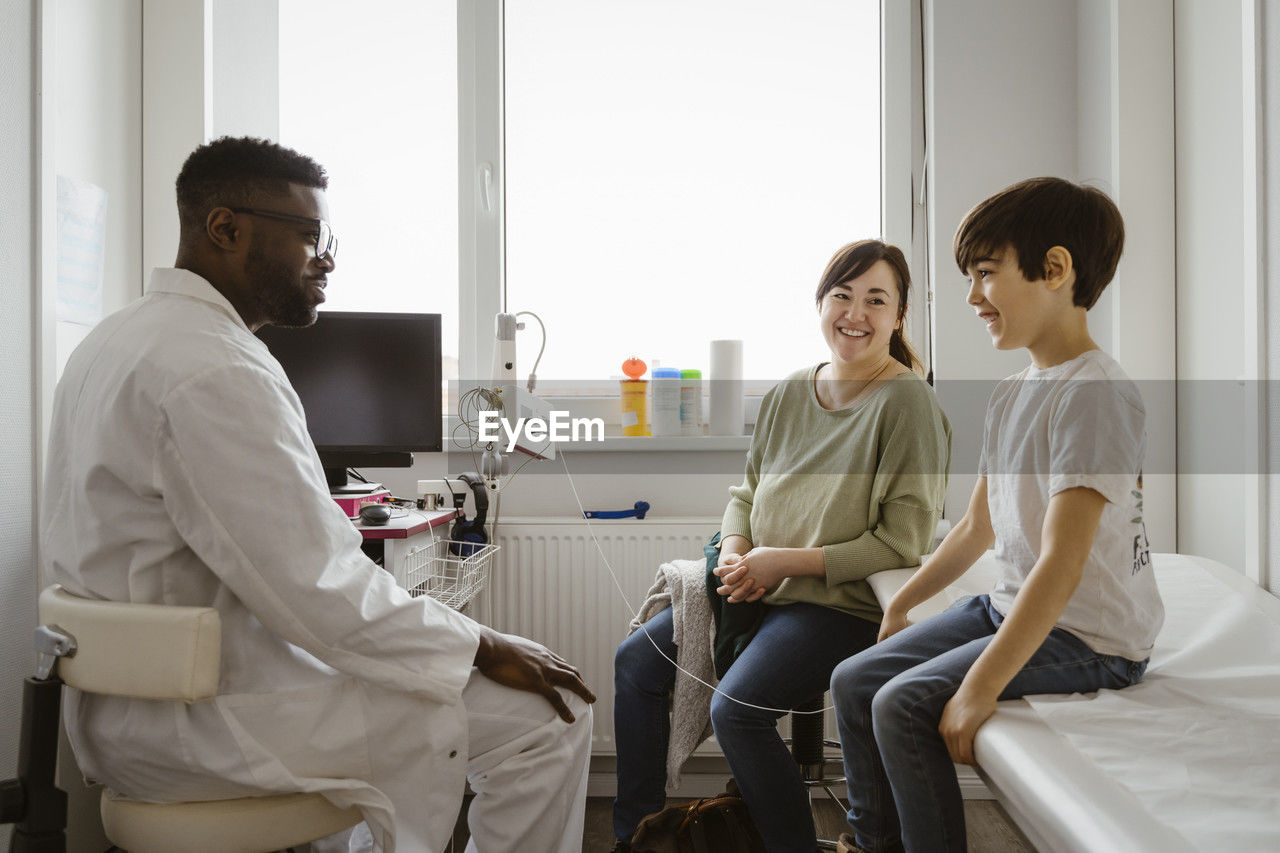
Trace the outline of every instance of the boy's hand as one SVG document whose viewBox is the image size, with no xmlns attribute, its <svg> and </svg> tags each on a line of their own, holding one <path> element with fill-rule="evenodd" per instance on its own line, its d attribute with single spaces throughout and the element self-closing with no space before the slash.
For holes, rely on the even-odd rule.
<svg viewBox="0 0 1280 853">
<path fill-rule="evenodd" d="M 973 749 L 974 740 L 977 730 L 996 711 L 996 698 L 977 695 L 962 682 L 960 688 L 944 707 L 939 726 L 939 731 L 943 738 L 953 763 L 976 765 Z"/>
<path fill-rule="evenodd" d="M 939 728 L 954 761 L 973 764 L 973 739 L 977 730 L 994 711 L 997 697 L 1032 657 L 1053 628 L 1078 585 L 1106 500 L 1099 492 L 1087 487 L 1076 487 L 1057 493 L 1050 500 L 1042 531 L 1042 552 L 992 639 L 968 671 L 955 696 L 945 705 Z"/>
<path fill-rule="evenodd" d="M 902 630 L 909 627 L 906 611 L 895 608 L 892 602 L 884 612 L 877 638 L 877 643 L 883 642 Z"/>
</svg>

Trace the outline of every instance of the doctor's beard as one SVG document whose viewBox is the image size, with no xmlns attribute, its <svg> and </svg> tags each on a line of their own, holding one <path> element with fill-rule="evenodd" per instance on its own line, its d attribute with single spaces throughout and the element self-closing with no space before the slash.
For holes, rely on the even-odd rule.
<svg viewBox="0 0 1280 853">
<path fill-rule="evenodd" d="M 317 319 L 317 303 L 312 296 L 310 288 L 301 271 L 293 268 L 286 262 L 270 258 L 255 245 L 250 247 L 245 262 L 246 276 L 258 285 L 255 291 L 259 308 L 272 325 L 287 327 L 303 327 L 312 325 Z"/>
</svg>

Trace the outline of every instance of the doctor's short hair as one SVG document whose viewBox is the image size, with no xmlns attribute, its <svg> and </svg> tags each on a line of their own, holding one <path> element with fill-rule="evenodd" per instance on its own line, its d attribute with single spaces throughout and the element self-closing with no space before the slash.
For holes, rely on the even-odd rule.
<svg viewBox="0 0 1280 853">
<path fill-rule="evenodd" d="M 1062 246 L 1070 253 L 1076 276 L 1073 292 L 1073 304 L 1088 309 L 1092 307 L 1113 277 L 1124 247 L 1124 225 L 1120 212 L 1112 200 L 1101 190 L 1054 177 L 1039 177 L 1019 182 L 986 199 L 970 210 L 956 232 L 953 248 L 956 263 L 966 275 L 977 260 L 1009 247 L 1016 253 L 1020 270 L 1027 281 L 1044 279 L 1046 253 L 1054 246 Z"/>
<path fill-rule="evenodd" d="M 908 263 L 900 248 L 877 239 L 865 239 L 845 245 L 834 254 L 820 278 L 814 299 L 820 308 L 823 299 L 835 286 L 846 283 L 866 273 L 877 262 L 884 261 L 893 272 L 897 285 L 899 301 L 896 327 L 890 339 L 890 355 L 905 366 L 918 373 L 923 373 L 923 363 L 906 338 L 904 327 L 911 281 Z"/>
<path fill-rule="evenodd" d="M 180 225 L 183 232 L 202 229 L 209 211 L 217 207 L 253 207 L 265 197 L 286 194 L 290 183 L 318 189 L 327 189 L 328 177 L 321 165 L 303 154 L 265 139 L 225 136 L 196 148 L 187 158 L 176 179 L 176 191 Z"/>
</svg>

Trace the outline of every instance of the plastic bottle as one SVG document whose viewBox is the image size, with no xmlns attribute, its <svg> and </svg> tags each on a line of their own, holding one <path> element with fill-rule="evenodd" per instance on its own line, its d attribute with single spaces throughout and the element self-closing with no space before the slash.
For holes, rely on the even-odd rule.
<svg viewBox="0 0 1280 853">
<path fill-rule="evenodd" d="M 681 379 L 680 392 L 680 422 L 682 435 L 703 435 L 702 408 L 702 375 L 700 370 L 692 369 L 685 369 L 680 372 Z"/>
<path fill-rule="evenodd" d="M 672 436 L 681 434 L 681 416 L 680 412 L 681 394 L 681 373 L 677 368 L 655 367 L 651 373 L 651 434 L 655 436 Z"/>
<path fill-rule="evenodd" d="M 648 435 L 646 419 L 647 382 L 641 378 L 648 367 L 642 360 L 632 357 L 625 361 L 622 366 L 623 373 L 629 378 L 621 381 L 621 419 L 622 435 L 631 437 Z"/>
</svg>

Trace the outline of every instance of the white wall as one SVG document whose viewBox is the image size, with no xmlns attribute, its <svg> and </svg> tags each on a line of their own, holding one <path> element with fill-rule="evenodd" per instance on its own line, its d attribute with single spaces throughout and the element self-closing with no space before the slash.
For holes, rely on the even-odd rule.
<svg viewBox="0 0 1280 853">
<path fill-rule="evenodd" d="M 926 7 L 926 105 L 930 144 L 929 182 L 930 190 L 931 269 L 936 281 L 934 309 L 937 389 L 953 428 L 952 478 L 947 501 L 947 516 L 959 519 L 974 485 L 986 403 L 995 382 L 1028 364 L 1026 352 L 997 352 L 965 299 L 967 283 L 953 261 L 953 234 L 968 210 L 984 198 L 1021 179 L 1047 174 L 1073 179 L 1077 173 L 1077 11 L 1075 2 L 1025 3 L 1002 0 L 937 0 Z"/>
<path fill-rule="evenodd" d="M 59 0 L 43 4 L 54 16 L 51 37 L 44 47 L 50 54 L 45 60 L 54 77 L 51 125 L 52 138 L 43 143 L 41 153 L 52 173 L 91 182 L 105 190 L 108 198 L 104 260 L 103 315 L 112 313 L 142 295 L 144 280 L 142 261 L 142 0 L 115 0 L 110 5 L 90 0 Z M 69 793 L 67 837 L 69 850 L 93 850 L 107 847 L 98 816 L 98 791 L 84 787 L 65 739 L 60 755 L 59 784 Z M 57 322 L 46 314 L 39 319 L 45 329 L 54 328 L 56 370 L 43 372 L 45 399 L 52 395 L 52 383 L 74 348 L 92 327 Z M 40 286 L 50 289 L 55 283 L 45 275 Z"/>
<path fill-rule="evenodd" d="M 213 0 L 143 0 L 143 31 L 142 50 L 144 74 L 142 83 L 143 221 L 143 270 L 172 266 L 176 253 L 179 233 L 174 182 L 187 154 L 210 138 L 213 118 L 211 37 L 213 25 Z"/>
<path fill-rule="evenodd" d="M 1149 540 L 1156 551 L 1174 551 L 1176 546 L 1176 414 L 1174 381 L 1176 372 L 1174 214 L 1173 17 L 1171 0 L 1080 0 L 1078 39 L 1079 179 L 1106 191 L 1115 200 L 1126 222 L 1125 249 L 1113 283 L 1090 313 L 1090 326 L 1097 343 L 1114 356 L 1140 385 L 1146 407 L 1148 444 L 1144 472 L 1144 514 Z"/>
<path fill-rule="evenodd" d="M 1113 111 L 1115 98 L 1113 90 L 1114 0 L 1077 0 L 1077 148 L 1078 174 L 1081 180 L 1096 186 L 1114 197 Z M 1090 328 L 1096 339 L 1111 340 L 1113 288 L 1107 288 L 1089 315 Z"/>
<path fill-rule="evenodd" d="M 1029 363 L 1024 352 L 996 352 L 963 297 L 966 284 L 951 257 L 954 230 L 971 205 L 1019 179 L 1053 174 L 1097 186 L 1114 198 L 1126 221 L 1126 250 L 1114 281 L 1088 318 L 1093 337 L 1141 383 L 1149 414 L 1145 517 L 1153 548 L 1174 550 L 1176 525 L 1173 379 L 1175 356 L 1174 334 L 1172 21 L 1171 0 L 1080 0 L 1073 2 L 1014 4 L 993 0 L 932 3 L 927 35 L 931 42 L 928 101 L 931 153 L 931 224 L 939 394 L 955 434 L 948 515 L 960 516 L 974 481 L 986 399 L 994 382 Z"/>
<path fill-rule="evenodd" d="M 16 768 L 23 677 L 33 674 L 32 632 L 35 624 L 35 552 L 32 534 L 35 496 L 33 472 L 34 449 L 33 300 L 36 264 L 33 206 L 35 183 L 32 165 L 36 134 L 34 51 L 36 17 L 34 0 L 0 4 L 0 115 L 0 190 L 0 254 L 0 400 L 4 401 L 0 414 L 0 477 L 12 499 L 11 511 L 0 514 L 0 721 L 0 777 L 9 778 Z M 0 827 L 0 845 L 7 849 L 10 827 Z"/>
<path fill-rule="evenodd" d="M 1247 177 L 1243 139 L 1246 114 L 1241 45 L 1244 0 L 1176 0 L 1175 21 L 1177 235 L 1178 509 L 1178 551 L 1214 558 L 1243 571 L 1246 529 L 1245 421 L 1247 385 L 1243 384 L 1249 358 L 1247 324 L 1256 321 L 1259 305 L 1246 299 L 1245 229 L 1255 223 L 1245 212 Z"/>
<path fill-rule="evenodd" d="M 1263 96 L 1264 137 L 1263 164 L 1265 206 L 1262 232 L 1265 236 L 1264 250 L 1266 263 L 1267 349 L 1268 408 L 1265 423 L 1269 424 L 1267 467 L 1269 473 L 1267 548 L 1268 590 L 1280 596 L 1280 475 L 1280 440 L 1280 399 L 1275 380 L 1280 378 L 1280 0 L 1266 0 L 1263 4 L 1264 55 Z"/>
<path fill-rule="evenodd" d="M 140 187 L 141 177 L 141 0 L 115 0 L 110 5 L 91 0 L 59 0 L 56 4 L 56 104 L 54 152 L 56 174 L 87 181 L 105 189 L 108 199 L 103 300 L 104 316 L 142 295 L 143 282 L 141 259 L 142 232 Z M 90 327 L 58 322 L 57 327 L 57 362 L 59 369 Z"/>
<path fill-rule="evenodd" d="M 213 78 L 211 139 L 223 136 L 254 136 L 273 139 L 279 139 L 279 12 L 277 0 L 214 0 L 212 8 L 212 72 Z M 323 91 L 323 79 L 317 75 L 316 86 L 317 94 Z M 316 108 L 324 109 L 318 99 Z"/>
</svg>

